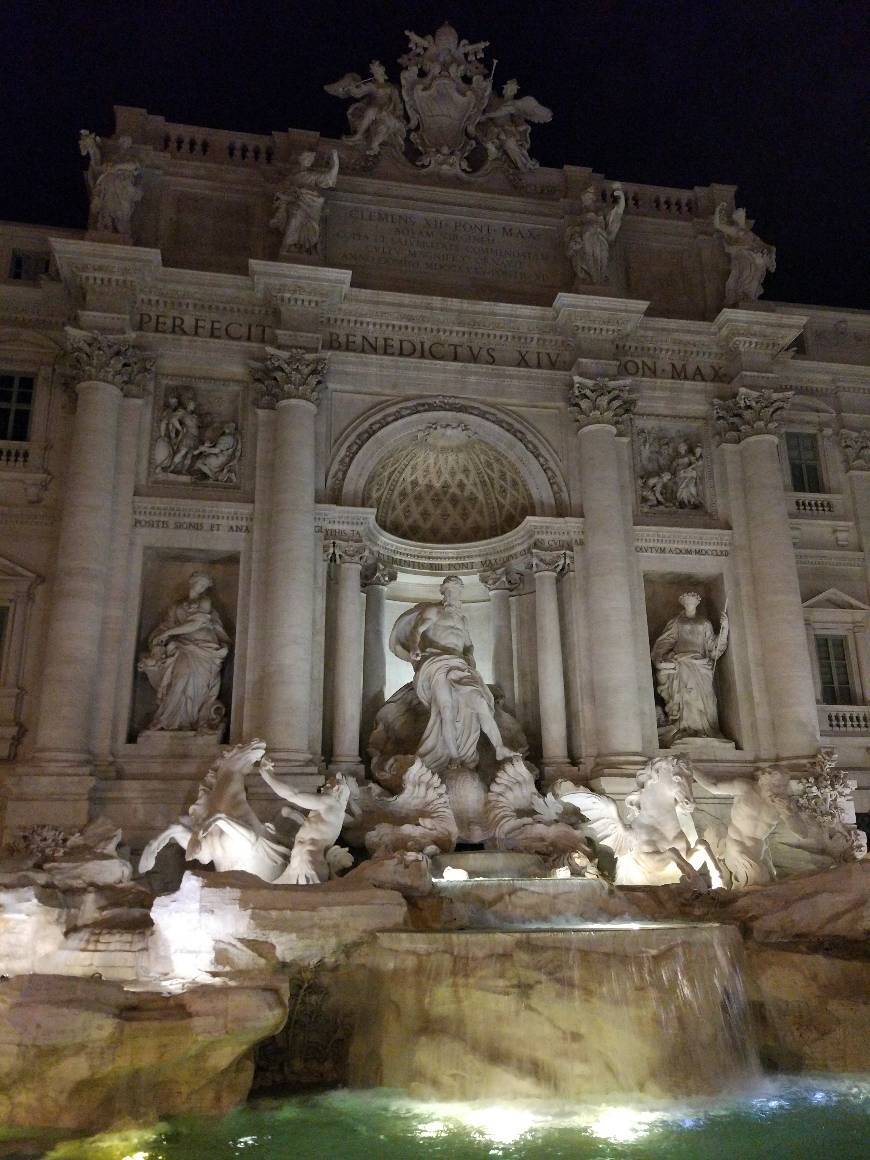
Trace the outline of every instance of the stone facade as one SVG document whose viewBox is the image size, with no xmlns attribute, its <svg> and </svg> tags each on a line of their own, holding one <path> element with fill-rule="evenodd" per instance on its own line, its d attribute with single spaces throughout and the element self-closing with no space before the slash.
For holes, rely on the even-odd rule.
<svg viewBox="0 0 870 1160">
<path fill-rule="evenodd" d="M 482 153 L 462 154 L 452 171 L 433 172 L 422 128 L 410 154 L 394 124 L 375 149 L 297 129 L 266 138 L 175 124 L 137 109 L 118 108 L 115 139 L 103 142 L 98 181 L 136 182 L 128 218 L 93 220 L 90 231 L 0 225 L 0 416 L 0 751 L 7 834 L 39 821 L 73 829 L 98 812 L 114 818 L 137 846 L 175 818 L 221 742 L 263 736 L 280 773 L 313 788 L 327 766 L 362 773 L 374 713 L 408 677 L 386 647 L 393 621 L 453 572 L 465 577 L 464 603 L 484 680 L 499 684 L 545 775 L 618 786 L 659 750 L 662 707 L 649 652 L 690 588 L 715 628 L 727 607 L 731 638 L 713 667 L 721 740 L 691 755 L 711 775 L 741 776 L 767 760 L 799 761 L 831 747 L 857 783 L 856 807 L 870 809 L 870 453 L 870 320 L 863 313 L 749 300 L 725 307 L 730 258 L 716 225 L 717 206 L 735 211 L 733 187 L 680 190 L 618 183 L 575 165 L 556 170 L 533 165 L 525 137 L 478 136 Z M 203 698 L 203 680 L 223 710 L 205 729 L 147 729 L 157 703 L 140 662 L 170 608 L 184 625 L 207 614 L 227 637 L 227 652 L 205 672 L 191 649 L 187 628 L 169 650 Z M 321 174 L 336 152 L 337 180 L 317 187 L 316 244 L 288 249 L 270 222 L 277 191 L 296 189 L 301 155 Z M 576 274 L 565 236 L 623 208 L 604 253 L 607 282 L 593 285 Z M 211 582 L 187 595 L 192 572 Z"/>
</svg>

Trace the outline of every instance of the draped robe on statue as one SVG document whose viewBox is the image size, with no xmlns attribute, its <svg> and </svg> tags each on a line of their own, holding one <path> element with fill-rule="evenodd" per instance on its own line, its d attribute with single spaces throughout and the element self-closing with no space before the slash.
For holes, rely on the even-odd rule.
<svg viewBox="0 0 870 1160">
<path fill-rule="evenodd" d="M 492 693 L 465 653 L 451 652 L 424 629 L 420 637 L 420 658 L 412 659 L 411 637 L 423 612 L 432 605 L 420 604 L 402 614 L 395 623 L 390 638 L 390 649 L 397 656 L 412 663 L 415 669 L 413 685 L 416 696 L 429 711 L 429 718 L 416 754 L 433 772 L 440 772 L 451 765 L 474 769 L 478 763 L 478 744 L 482 726 L 496 746 L 497 754 L 503 749 L 499 732 L 493 717 L 494 703 Z"/>
<path fill-rule="evenodd" d="M 660 740 L 667 745 L 683 737 L 720 737 L 717 702 L 713 684 L 714 672 L 713 666 L 717 655 L 718 637 L 708 620 L 681 613 L 670 620 L 652 648 L 651 656 L 656 669 L 658 690 L 664 700 L 668 717 L 667 726 L 660 730 Z"/>
</svg>

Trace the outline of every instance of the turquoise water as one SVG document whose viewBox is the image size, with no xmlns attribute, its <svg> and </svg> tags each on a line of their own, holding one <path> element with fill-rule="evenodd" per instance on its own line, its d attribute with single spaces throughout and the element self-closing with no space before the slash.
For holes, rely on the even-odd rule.
<svg viewBox="0 0 870 1160">
<path fill-rule="evenodd" d="M 870 1077 L 823 1077 L 764 1081 L 748 1095 L 709 1102 L 640 1106 L 568 1106 L 449 1104 L 423 1103 L 386 1092 L 335 1092 L 318 1096 L 263 1101 L 219 1119 L 179 1119 L 144 1130 L 131 1130 L 57 1144 L 49 1149 L 9 1151 L 0 1144 L 0 1156 L 57 1160 L 320 1160 L 484 1160 L 719 1160 L 854 1160 L 868 1154 L 870 1128 Z"/>
</svg>

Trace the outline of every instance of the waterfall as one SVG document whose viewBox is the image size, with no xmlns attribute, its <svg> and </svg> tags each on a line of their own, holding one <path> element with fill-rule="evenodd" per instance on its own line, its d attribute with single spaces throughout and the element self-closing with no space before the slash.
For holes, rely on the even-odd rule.
<svg viewBox="0 0 870 1160">
<path fill-rule="evenodd" d="M 530 1098 L 591 1099 L 630 1094 L 652 1098 L 714 1094 L 734 1086 L 757 1071 L 740 964 L 742 945 L 737 929 L 709 924 L 614 924 L 585 928 L 381 933 L 366 955 L 366 983 L 350 1052 L 350 1086 L 398 1088 L 414 1096 L 449 1100 Z"/>
</svg>

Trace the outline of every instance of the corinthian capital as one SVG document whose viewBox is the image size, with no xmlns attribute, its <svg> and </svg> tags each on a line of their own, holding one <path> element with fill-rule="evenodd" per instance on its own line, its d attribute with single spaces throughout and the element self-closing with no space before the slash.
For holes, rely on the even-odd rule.
<svg viewBox="0 0 870 1160">
<path fill-rule="evenodd" d="M 795 392 L 765 389 L 756 391 L 741 386 L 733 399 L 713 399 L 714 419 L 719 442 L 738 443 L 754 435 L 767 434 L 776 435 L 781 414 L 789 404 Z"/>
<path fill-rule="evenodd" d="M 851 431 L 843 429 L 840 433 L 840 441 L 846 462 L 847 471 L 870 471 L 870 430 Z"/>
<path fill-rule="evenodd" d="M 369 561 L 368 567 L 364 569 L 362 579 L 362 588 L 375 587 L 386 587 L 397 579 L 397 570 L 377 558 Z"/>
<path fill-rule="evenodd" d="M 252 364 L 252 375 L 258 389 L 255 399 L 256 406 L 267 409 L 273 409 L 282 401 L 295 399 L 307 401 L 317 406 L 320 398 L 327 366 L 327 356 L 307 351 L 301 347 L 282 350 L 266 347 L 266 360 L 262 363 Z"/>
<path fill-rule="evenodd" d="M 509 567 L 501 567 L 491 571 L 484 572 L 479 575 L 480 582 L 491 592 L 501 590 L 512 592 L 516 590 L 522 582 L 522 577 L 515 571 Z"/>
<path fill-rule="evenodd" d="M 90 381 L 110 383 L 130 397 L 141 397 L 148 393 L 153 373 L 154 360 L 145 356 L 135 348 L 133 334 L 115 335 L 91 332 L 70 327 L 65 327 L 66 349 L 65 368 L 75 383 Z"/>
<path fill-rule="evenodd" d="M 622 432 L 637 403 L 637 397 L 630 379 L 587 378 L 573 374 L 569 400 L 569 406 L 580 430 L 595 425 L 610 425 Z"/>
<path fill-rule="evenodd" d="M 553 573 L 558 576 L 570 571 L 573 566 L 573 553 L 569 550 L 553 551 L 533 549 L 531 553 L 531 566 L 534 574 L 545 573 Z"/>
</svg>

